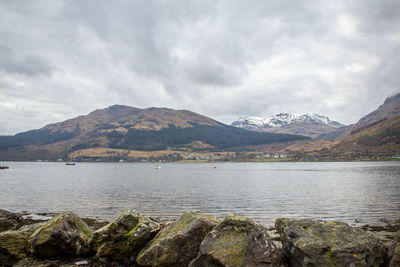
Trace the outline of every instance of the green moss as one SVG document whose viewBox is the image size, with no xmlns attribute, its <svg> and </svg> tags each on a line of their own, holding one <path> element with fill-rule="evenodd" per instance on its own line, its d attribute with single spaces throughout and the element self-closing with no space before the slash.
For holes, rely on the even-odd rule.
<svg viewBox="0 0 400 267">
<path fill-rule="evenodd" d="M 8 231 L 0 233 L 0 250 L 6 250 L 8 254 L 13 255 L 17 258 L 21 259 L 22 258 L 26 256 L 26 254 L 25 247 L 28 236 L 27 236 L 23 233 L 16 231 Z"/>
<path fill-rule="evenodd" d="M 93 233 L 86 223 L 82 221 L 79 217 L 74 214 L 70 212 L 66 212 L 59 215 L 50 220 L 44 225 L 36 230 L 29 238 L 29 251 L 34 254 L 34 248 L 36 245 L 40 245 L 45 243 L 49 241 L 52 237 L 52 232 L 59 227 L 61 223 L 66 222 L 72 226 L 75 230 L 79 236 L 81 240 L 86 240 L 83 242 L 87 242 L 91 238 Z"/>
<path fill-rule="evenodd" d="M 112 258 L 113 260 L 120 261 L 131 260 L 137 256 L 137 254 L 144 246 L 153 235 L 150 231 L 155 228 L 156 224 L 146 217 L 140 215 L 132 211 L 125 211 L 119 218 L 94 233 L 94 237 L 91 241 L 91 245 L 93 252 L 96 252 L 96 257 L 103 258 Z"/>
<path fill-rule="evenodd" d="M 141 216 L 138 219 L 138 221 L 134 227 L 128 232 L 123 236 L 128 237 L 133 237 L 134 233 L 138 230 L 138 228 L 144 225 L 145 224 L 149 224 L 150 222 L 150 220 L 148 218 Z"/>
<path fill-rule="evenodd" d="M 156 236 L 139 254 L 136 261 L 140 264 L 145 265 L 153 264 L 157 265 L 158 263 L 167 264 L 177 264 L 177 260 L 180 261 L 183 259 L 178 259 L 176 254 L 181 244 L 175 243 L 174 238 L 177 234 L 182 233 L 182 237 L 189 232 L 193 227 L 193 223 L 200 219 L 211 220 L 218 224 L 219 220 L 211 216 L 201 214 L 197 212 L 188 212 L 184 214 L 177 220 L 166 227 L 156 235 Z M 188 239 L 189 244 L 186 246 L 194 245 L 189 243 L 193 241 Z M 149 263 L 151 260 L 151 264 Z"/>
<path fill-rule="evenodd" d="M 219 222 L 216 218 L 196 212 L 187 212 L 181 216 L 178 220 L 169 225 L 162 231 L 157 235 L 154 241 L 157 242 L 157 239 L 164 239 L 174 235 L 178 232 L 183 231 L 184 231 L 190 228 L 190 224 L 199 218 L 203 218 L 211 220 L 217 222 Z"/>
<path fill-rule="evenodd" d="M 356 264 L 365 259 L 365 255 L 361 256 L 362 255 L 356 252 L 362 250 L 373 255 L 376 253 L 376 247 L 371 248 L 369 244 L 379 244 L 378 240 L 373 235 L 358 228 L 350 227 L 346 223 L 336 222 L 314 222 L 308 226 L 308 231 L 303 231 L 304 221 L 300 220 L 286 221 L 285 227 L 279 229 L 280 234 L 286 235 L 285 239 L 289 239 L 292 242 L 294 250 L 289 253 L 288 257 L 295 257 L 297 261 L 302 261 L 307 258 L 317 266 L 343 266 L 343 264 L 350 262 Z M 288 237 L 285 229 L 290 229 L 290 235 L 293 231 L 293 237 Z M 378 255 L 376 262 L 382 262 Z M 280 220 L 278 225 L 282 225 L 283 220 Z M 372 264 L 370 266 L 376 266 Z"/>
<path fill-rule="evenodd" d="M 329 248 L 322 256 L 322 266 L 326 266 L 337 267 L 341 266 L 338 262 L 338 260 L 334 252 L 334 248 Z"/>
<path fill-rule="evenodd" d="M 88 239 L 92 236 L 92 232 L 88 226 L 77 216 L 72 213 L 63 213 L 50 220 L 43 226 L 37 229 L 31 236 L 31 238 L 35 238 L 35 242 L 37 243 L 41 243 L 47 241 L 50 236 L 53 230 L 57 228 L 60 224 L 61 223 L 67 219 L 68 220 L 73 223 L 79 232 L 79 233 L 83 234 L 84 238 Z"/>
<path fill-rule="evenodd" d="M 138 215 L 135 211 L 127 210 L 122 213 L 115 221 L 111 222 L 105 226 L 98 230 L 93 234 L 93 238 L 90 240 L 90 244 L 92 251 L 102 254 L 107 254 L 108 250 L 120 247 L 125 247 L 130 245 L 130 241 L 134 232 L 140 225 L 143 221 L 145 217 Z"/>
<path fill-rule="evenodd" d="M 230 228 L 239 233 L 247 233 L 249 229 L 255 226 L 256 224 L 251 220 L 234 213 L 232 213 L 225 217 L 225 218 L 221 223 L 216 226 L 216 229 Z"/>
<path fill-rule="evenodd" d="M 226 228 L 220 232 L 217 240 L 213 240 L 207 243 L 206 249 L 203 251 L 207 254 L 212 255 L 213 258 L 218 259 L 218 261 L 224 264 L 231 263 L 237 263 L 239 267 L 244 261 L 244 257 L 246 252 L 247 246 L 247 235 L 241 231 L 235 232 Z"/>
<path fill-rule="evenodd" d="M 252 252 L 250 251 L 256 243 L 254 234 L 263 232 L 267 234 L 265 228 L 249 219 L 236 214 L 230 214 L 208 234 L 202 243 L 201 250 L 202 255 L 224 266 L 253 266 L 254 260 Z"/>
</svg>

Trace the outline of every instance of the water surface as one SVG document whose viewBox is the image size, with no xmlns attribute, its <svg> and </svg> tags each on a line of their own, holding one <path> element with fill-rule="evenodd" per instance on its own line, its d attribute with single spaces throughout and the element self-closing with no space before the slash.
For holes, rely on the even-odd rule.
<svg viewBox="0 0 400 267">
<path fill-rule="evenodd" d="M 216 163 L 216 169 L 205 163 L 192 164 L 172 163 L 161 164 L 161 169 L 155 169 L 152 163 L 78 163 L 74 166 L 66 166 L 62 163 L 28 162 L 9 162 L 10 170 L 0 170 L 0 208 L 12 211 L 45 212 L 58 212 L 70 210 L 82 216 L 108 220 L 115 219 L 124 209 L 134 209 L 143 214 L 167 219 L 178 216 L 188 210 L 194 210 L 222 218 L 230 212 L 236 212 L 265 224 L 272 224 L 277 217 L 295 217 L 343 221 L 354 224 L 356 220 L 360 223 L 374 223 L 383 218 L 390 219 L 400 218 L 400 162 L 298 163 Z"/>
</svg>

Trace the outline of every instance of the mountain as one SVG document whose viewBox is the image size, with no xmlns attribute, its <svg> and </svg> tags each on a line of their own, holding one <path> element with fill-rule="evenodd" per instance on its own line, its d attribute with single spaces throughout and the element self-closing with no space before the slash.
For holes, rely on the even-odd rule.
<svg viewBox="0 0 400 267">
<path fill-rule="evenodd" d="M 364 126 L 353 131 L 346 136 L 334 141 L 330 141 L 318 139 L 293 141 L 280 144 L 270 144 L 262 146 L 265 154 L 284 154 L 295 160 L 308 161 L 337 161 L 368 160 L 378 160 L 400 158 L 400 114 L 389 118 L 380 120 L 368 125 Z"/>
<path fill-rule="evenodd" d="M 249 130 L 261 132 L 280 133 L 284 133 L 308 136 L 313 138 L 322 134 L 326 134 L 332 132 L 337 131 L 337 129 L 346 126 L 338 122 L 330 120 L 328 117 L 317 114 L 308 114 L 296 115 L 285 113 L 280 113 L 273 116 L 265 118 L 259 117 L 241 117 L 230 125 Z"/>
<path fill-rule="evenodd" d="M 333 132 L 319 136 L 317 139 L 324 139 L 334 141 L 323 145 L 318 148 L 316 141 L 309 142 L 305 142 L 308 146 L 315 145 L 310 149 L 304 149 L 298 145 L 298 152 L 297 159 L 310 160 L 316 159 L 323 160 L 347 160 L 370 159 L 386 159 L 400 156 L 400 93 L 389 97 L 375 110 L 360 119 L 357 123 L 340 128 L 335 132 Z"/>
<path fill-rule="evenodd" d="M 320 160 L 348 160 L 371 159 L 385 159 L 399 157 L 400 153 L 400 115 L 396 115 L 389 118 L 380 120 L 352 131 L 350 135 L 343 138 L 332 143 L 329 149 L 325 148 L 316 152 L 308 154 L 307 156 L 302 155 L 303 159 L 307 158 L 312 159 L 318 158 Z"/>
<path fill-rule="evenodd" d="M 357 129 L 353 131 L 351 135 L 340 140 L 339 144 L 335 146 L 336 148 L 351 149 L 373 148 L 381 147 L 385 150 L 391 150 L 396 148 L 397 151 L 399 151 L 400 145 L 400 115 L 397 115 L 387 119 L 383 119 Z"/>
<path fill-rule="evenodd" d="M 187 110 L 176 110 L 164 108 L 152 108 L 142 109 L 119 105 L 115 105 L 107 108 L 96 110 L 87 115 L 80 116 L 66 121 L 47 125 L 42 128 L 21 133 L 11 136 L 0 136 L 0 160 L 22 160 L 67 158 L 71 153 L 81 150 L 97 148 L 127 150 L 149 151 L 175 149 L 183 146 L 187 147 L 199 142 L 209 149 L 224 150 L 249 145 L 256 145 L 293 140 L 307 139 L 306 137 L 286 134 L 259 133 L 226 125 L 212 119 Z"/>
<path fill-rule="evenodd" d="M 352 128 L 353 131 L 381 120 L 390 118 L 400 114 L 400 93 L 399 93 L 395 95 L 387 98 L 382 105 L 381 105 L 375 110 L 365 116 L 358 121 Z"/>
<path fill-rule="evenodd" d="M 382 105 L 381 105 L 375 110 L 360 119 L 357 123 L 345 126 L 340 128 L 335 131 L 328 133 L 322 134 L 316 138 L 320 139 L 324 139 L 333 141 L 339 139 L 344 138 L 358 131 L 362 130 L 362 129 L 382 120 L 390 118 L 400 114 L 400 93 L 387 98 Z"/>
<path fill-rule="evenodd" d="M 381 105 L 375 110 L 363 117 L 347 131 L 347 135 L 338 140 L 339 142 L 336 146 L 332 147 L 337 150 L 351 152 L 353 155 L 362 153 L 362 156 L 377 157 L 387 157 L 398 156 L 400 152 L 400 93 L 386 99 L 382 105 Z"/>
</svg>

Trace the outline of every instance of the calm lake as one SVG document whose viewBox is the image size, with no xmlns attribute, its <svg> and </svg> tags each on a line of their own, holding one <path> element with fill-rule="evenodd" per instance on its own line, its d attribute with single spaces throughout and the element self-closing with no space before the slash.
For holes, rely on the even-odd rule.
<svg viewBox="0 0 400 267">
<path fill-rule="evenodd" d="M 236 212 L 264 224 L 272 224 L 277 217 L 295 217 L 344 221 L 354 225 L 356 221 L 361 224 L 378 222 L 381 218 L 390 220 L 400 218 L 400 162 L 300 163 L 217 163 L 215 170 L 207 163 L 190 164 L 176 163 L 161 164 L 161 169 L 155 169 L 155 164 L 145 163 L 78 163 L 74 166 L 66 166 L 62 163 L 20 162 L 8 162 L 10 169 L 0 171 L 0 208 L 15 212 L 26 211 L 30 213 L 72 211 L 81 216 L 109 220 L 115 219 L 124 209 L 133 209 L 145 215 L 167 219 L 178 216 L 189 209 L 223 218 L 227 213 Z"/>
</svg>

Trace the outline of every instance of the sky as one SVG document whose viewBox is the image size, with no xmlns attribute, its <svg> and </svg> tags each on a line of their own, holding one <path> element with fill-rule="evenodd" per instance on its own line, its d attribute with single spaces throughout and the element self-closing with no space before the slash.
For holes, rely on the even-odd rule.
<svg viewBox="0 0 400 267">
<path fill-rule="evenodd" d="M 190 110 L 229 124 L 241 116 L 267 116 L 283 112 L 299 114 L 306 113 L 318 113 L 345 124 L 353 123 L 382 104 L 385 98 L 400 91 L 400 0 L 347 0 L 325 1 L 241 0 L 151 1 L 119 0 L 115 1 L 97 0 L 36 0 L 0 0 L 0 135 L 9 135 L 65 120 L 116 104 L 128 105 L 140 108 L 161 107 Z"/>
</svg>

